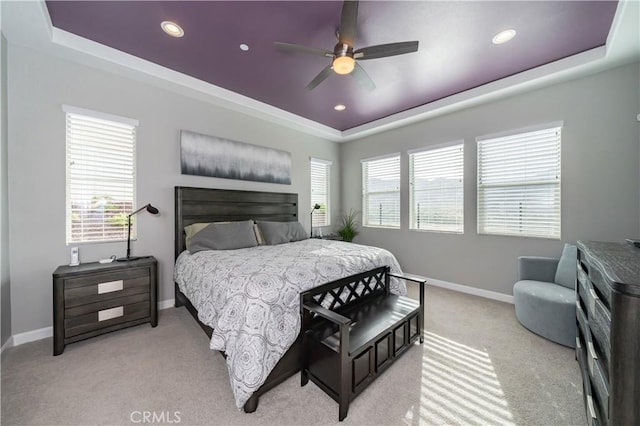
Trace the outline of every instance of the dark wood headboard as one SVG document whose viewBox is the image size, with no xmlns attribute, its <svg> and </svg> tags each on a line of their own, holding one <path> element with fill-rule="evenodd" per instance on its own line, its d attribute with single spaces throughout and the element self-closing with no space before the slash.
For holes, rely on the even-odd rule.
<svg viewBox="0 0 640 426">
<path fill-rule="evenodd" d="M 184 232 L 184 227 L 194 223 L 207 222 L 233 221 L 255 219 L 285 222 L 298 220 L 298 194 L 217 189 L 186 187 L 175 187 L 175 259 L 185 249 Z"/>
</svg>

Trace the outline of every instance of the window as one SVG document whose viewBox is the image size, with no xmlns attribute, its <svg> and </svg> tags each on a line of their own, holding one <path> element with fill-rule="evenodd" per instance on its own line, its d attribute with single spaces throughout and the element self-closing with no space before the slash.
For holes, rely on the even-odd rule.
<svg viewBox="0 0 640 426">
<path fill-rule="evenodd" d="M 366 160 L 362 160 L 363 186 L 363 226 L 376 227 L 400 228 L 400 155 L 395 155 L 390 157 Z"/>
<path fill-rule="evenodd" d="M 556 123 L 544 127 L 515 134 L 478 138 L 478 233 L 560 239 L 561 203 L 560 193 L 561 183 L 561 123 Z"/>
<path fill-rule="evenodd" d="M 329 202 L 330 170 L 331 162 L 312 158 L 310 162 L 311 188 L 311 209 L 316 204 L 320 204 L 320 209 L 314 211 L 312 216 L 313 220 L 312 227 L 330 226 L 330 206 Z"/>
<path fill-rule="evenodd" d="M 419 151 L 409 152 L 410 182 L 410 229 L 458 233 L 464 233 L 464 224 L 463 220 L 464 202 L 463 198 L 464 154 L 463 143 L 456 143 L 455 145 Z"/>
<path fill-rule="evenodd" d="M 67 244 L 87 242 L 99 242 L 125 240 L 127 236 L 127 215 L 132 211 L 135 204 L 135 146 L 137 121 L 67 106 L 63 106 L 66 113 L 66 188 Z M 135 234 L 135 226 L 132 226 L 132 239 Z"/>
</svg>

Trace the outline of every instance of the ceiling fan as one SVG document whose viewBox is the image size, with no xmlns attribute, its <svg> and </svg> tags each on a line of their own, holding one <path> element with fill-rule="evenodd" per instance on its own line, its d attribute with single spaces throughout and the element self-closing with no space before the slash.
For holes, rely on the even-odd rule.
<svg viewBox="0 0 640 426">
<path fill-rule="evenodd" d="M 369 76 L 355 60 L 363 60 L 394 56 L 418 51 L 418 41 L 412 41 L 375 45 L 354 50 L 354 42 L 356 33 L 358 9 L 358 1 L 347 1 L 343 3 L 339 28 L 336 32 L 337 42 L 333 51 L 287 43 L 275 42 L 274 44 L 277 49 L 287 52 L 304 53 L 332 58 L 332 62 L 328 65 L 305 87 L 311 91 L 334 72 L 341 75 L 350 74 L 359 83 L 369 91 L 374 90 L 376 86 Z"/>
</svg>

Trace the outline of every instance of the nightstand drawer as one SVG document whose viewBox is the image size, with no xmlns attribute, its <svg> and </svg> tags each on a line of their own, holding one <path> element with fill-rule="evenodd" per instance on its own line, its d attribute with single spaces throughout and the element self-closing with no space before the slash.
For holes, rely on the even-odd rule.
<svg viewBox="0 0 640 426">
<path fill-rule="evenodd" d="M 107 327 L 111 325 L 122 323 L 150 316 L 150 309 L 148 300 L 143 302 L 117 306 L 93 312 L 88 314 L 66 319 L 64 320 L 65 334 L 65 339 L 80 334 Z"/>
<path fill-rule="evenodd" d="M 65 309 L 65 319 L 67 319 L 89 314 L 115 307 L 133 304 L 141 302 L 148 302 L 150 294 L 147 292 L 142 293 L 129 296 L 115 298 L 98 302 L 78 306 Z"/>
<path fill-rule="evenodd" d="M 96 274 L 88 276 L 66 279 L 64 294 L 66 308 L 77 306 L 120 297 L 132 295 L 149 291 L 149 284 L 150 280 L 148 268 L 140 268 L 138 269 L 123 271 L 117 274 Z"/>
</svg>

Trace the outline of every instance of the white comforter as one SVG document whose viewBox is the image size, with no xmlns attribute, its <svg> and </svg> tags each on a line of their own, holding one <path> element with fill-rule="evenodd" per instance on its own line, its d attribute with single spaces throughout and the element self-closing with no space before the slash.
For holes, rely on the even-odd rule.
<svg viewBox="0 0 640 426">
<path fill-rule="evenodd" d="M 333 280 L 389 264 L 392 272 L 401 273 L 398 262 L 390 252 L 379 248 L 329 240 L 310 239 L 286 244 L 222 251 L 203 251 L 193 254 L 186 251 L 179 256 L 175 264 L 174 278 L 182 291 L 198 311 L 200 321 L 214 329 L 210 344 L 211 349 L 220 350 L 226 353 L 231 386 L 239 409 L 265 381 L 270 372 L 295 340 L 300 330 L 299 293 Z M 398 294 L 406 294 L 405 282 L 398 280 L 391 280 L 391 291 Z"/>
</svg>

